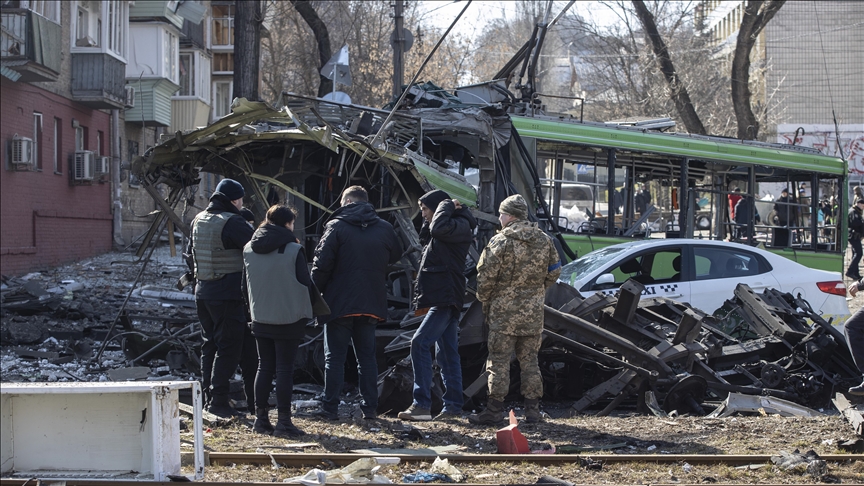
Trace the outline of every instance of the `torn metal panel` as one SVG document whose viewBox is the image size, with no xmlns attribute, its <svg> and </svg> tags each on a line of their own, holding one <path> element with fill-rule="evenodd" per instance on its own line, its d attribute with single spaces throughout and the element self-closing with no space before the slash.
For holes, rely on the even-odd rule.
<svg viewBox="0 0 864 486">
<path fill-rule="evenodd" d="M 850 422 L 856 434 L 860 436 L 864 436 L 864 404 L 854 404 L 849 401 L 846 396 L 838 392 L 832 400 L 832 402 L 840 413 Z"/>
<path fill-rule="evenodd" d="M 726 400 L 719 407 L 706 417 L 711 418 L 725 417 L 738 412 L 769 413 L 778 414 L 782 416 L 787 416 L 815 417 L 824 415 L 817 411 L 793 402 L 775 397 L 757 396 L 747 395 L 739 393 L 730 393 Z"/>
</svg>

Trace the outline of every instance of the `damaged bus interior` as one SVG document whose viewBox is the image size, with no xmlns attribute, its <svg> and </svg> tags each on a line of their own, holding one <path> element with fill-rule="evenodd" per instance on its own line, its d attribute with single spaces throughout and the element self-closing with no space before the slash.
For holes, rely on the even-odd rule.
<svg viewBox="0 0 864 486">
<path fill-rule="evenodd" d="M 469 289 L 460 326 L 460 348 L 467 399 L 481 400 L 485 391 L 485 342 L 482 308 L 470 292 L 478 256 L 498 228 L 497 205 L 510 194 L 521 193 L 529 203 L 531 217 L 556 240 L 564 262 L 608 245 L 643 238 L 696 238 L 733 240 L 763 247 L 811 267 L 841 272 L 846 244 L 845 217 L 819 216 L 826 201 L 846 207 L 846 162 L 809 148 L 676 133 L 662 133 L 673 125 L 667 121 L 623 123 L 585 122 L 580 115 L 548 113 L 532 84 L 511 83 L 518 67 L 529 62 L 528 47 L 491 82 L 446 91 L 430 83 L 409 85 L 396 109 L 386 110 L 284 93 L 279 107 L 235 98 L 232 113 L 201 129 L 173 134 L 132 162 L 132 171 L 161 208 L 139 250 L 139 256 L 169 222 L 187 236 L 193 213 L 185 206 L 204 172 L 232 178 L 245 185 L 247 206 L 260 222 L 270 204 L 286 203 L 298 209 L 295 233 L 303 241 L 310 263 L 328 217 L 338 206 L 343 188 L 362 184 L 381 217 L 392 223 L 404 246 L 403 259 L 390 269 L 388 321 L 378 328 L 380 413 L 404 409 L 411 400 L 410 338 L 422 319 L 412 309 L 413 281 L 420 255 L 418 198 L 431 189 L 441 189 L 470 208 L 480 223 L 465 269 Z M 574 400 L 574 414 L 594 407 L 606 413 L 625 402 L 649 410 L 655 398 L 660 409 L 704 414 L 703 401 L 728 399 L 731 393 L 772 396 L 807 406 L 819 406 L 857 377 L 842 334 L 792 294 L 757 296 L 744 285 L 728 298 L 740 309 L 733 317 L 750 332 L 735 335 L 721 331 L 720 318 L 666 298 L 640 299 L 640 283 L 628 280 L 616 295 L 594 295 L 584 300 L 574 288 L 558 283 L 548 293 L 541 363 L 545 386 L 544 399 Z M 309 380 L 323 382 L 323 347 L 320 328 L 310 323 L 307 342 L 296 366 Z M 747 215 L 733 219 L 730 195 L 751 201 Z M 795 193 L 789 201 L 773 201 L 783 187 Z M 515 372 L 511 390 L 518 395 L 518 376 Z"/>
</svg>

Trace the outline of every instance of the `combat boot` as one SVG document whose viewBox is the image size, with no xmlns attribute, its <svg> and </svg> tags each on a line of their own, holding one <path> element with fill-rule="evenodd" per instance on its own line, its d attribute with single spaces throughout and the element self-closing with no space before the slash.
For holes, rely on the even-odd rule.
<svg viewBox="0 0 864 486">
<path fill-rule="evenodd" d="M 527 423 L 538 423 L 542 421 L 542 414 L 539 408 L 539 399 L 527 399 L 524 401 L 525 415 L 525 419 Z"/>
<path fill-rule="evenodd" d="M 272 435 L 274 431 L 274 428 L 269 419 L 269 409 L 265 408 L 256 408 L 256 417 L 255 421 L 253 425 L 253 430 L 260 434 L 268 435 Z"/>
<path fill-rule="evenodd" d="M 468 416 L 469 422 L 473 424 L 486 425 L 499 425 L 504 421 L 503 412 L 503 401 L 491 399 L 489 398 L 486 409 L 478 414 L 472 414 Z"/>
<path fill-rule="evenodd" d="M 208 412 L 221 418 L 228 419 L 245 415 L 232 408 L 228 395 L 213 395 L 210 405 L 207 410 Z"/>
<path fill-rule="evenodd" d="M 292 422 L 290 412 L 285 412 L 279 411 L 277 422 L 274 429 L 273 437 L 292 438 L 302 436 L 306 434 L 306 433 L 295 426 Z"/>
</svg>

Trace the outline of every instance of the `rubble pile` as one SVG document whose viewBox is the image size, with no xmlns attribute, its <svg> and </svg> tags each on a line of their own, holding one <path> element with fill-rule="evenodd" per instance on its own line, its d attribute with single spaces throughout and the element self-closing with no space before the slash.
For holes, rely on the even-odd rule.
<svg viewBox="0 0 864 486">
<path fill-rule="evenodd" d="M 151 265 L 142 278 L 143 284 L 134 290 L 115 329 L 109 336 L 108 332 L 131 288 L 142 262 L 131 259 L 130 253 L 110 253 L 77 263 L 15 278 L 4 278 L 0 292 L 0 333 L 2 381 L 119 381 L 124 375 L 113 370 L 128 368 L 138 349 L 149 349 L 157 337 L 168 329 L 165 324 L 197 322 L 192 294 L 168 293 L 184 267 L 178 258 L 172 258 L 167 247 L 157 248 L 151 258 Z M 169 379 L 173 376 L 192 378 L 195 368 L 172 374 L 164 356 L 160 359 L 150 359 L 148 371 L 142 378 L 140 372 L 130 379 Z M 97 363 L 91 361 L 107 338 L 105 349 Z"/>
<path fill-rule="evenodd" d="M 806 408 L 828 407 L 833 394 L 855 384 L 857 375 L 843 335 L 797 297 L 770 289 L 759 295 L 742 284 L 714 317 L 683 303 L 662 298 L 642 298 L 643 285 L 631 279 L 614 295 L 596 294 L 586 299 L 570 286 L 558 283 L 547 292 L 543 346 L 539 354 L 547 401 L 571 401 L 570 415 L 593 409 L 604 415 L 624 404 L 645 413 L 707 415 L 732 394 L 771 397 Z M 201 336 L 192 293 L 173 290 L 174 283 L 186 270 L 179 257 L 170 257 L 164 247 L 155 252 L 139 285 L 132 288 L 141 265 L 122 253 L 113 253 L 80 263 L 18 278 L 4 279 L 2 290 L 2 355 L 2 381 L 77 381 L 195 379 L 199 376 Z M 423 318 L 407 311 L 405 298 L 393 297 L 390 319 L 378 328 L 380 414 L 403 409 L 410 403 L 413 380 L 409 353 L 411 336 Z M 486 395 L 485 334 L 481 304 L 475 301 L 467 303 L 460 322 L 460 346 L 466 395 L 476 408 Z M 324 358 L 322 329 L 311 322 L 297 359 L 295 383 L 315 389 L 323 383 Z M 514 366 L 510 398 L 519 398 L 518 366 Z M 442 388 L 436 373 L 432 408 L 439 407 Z M 345 381 L 350 382 L 357 368 L 349 361 Z M 242 400 L 242 386 L 235 382 L 236 399 Z"/>
</svg>

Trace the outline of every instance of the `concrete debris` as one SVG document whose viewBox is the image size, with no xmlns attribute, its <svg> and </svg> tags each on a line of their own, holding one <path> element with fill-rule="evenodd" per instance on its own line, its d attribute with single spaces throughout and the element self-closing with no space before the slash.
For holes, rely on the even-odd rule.
<svg viewBox="0 0 864 486">
<path fill-rule="evenodd" d="M 827 465 L 826 461 L 822 460 L 817 453 L 811 450 L 802 454 L 797 450 L 792 453 L 782 451 L 777 455 L 771 457 L 771 462 L 784 470 L 799 470 L 815 477 L 821 477 L 827 473 Z"/>
</svg>

